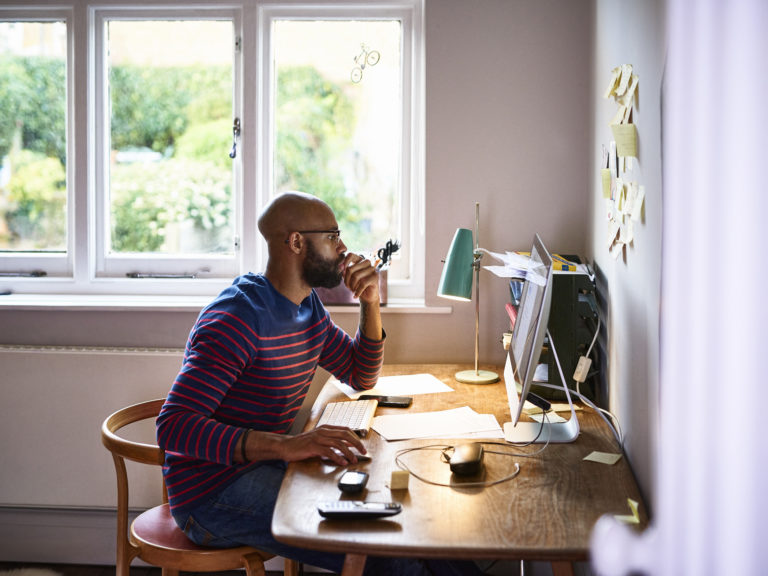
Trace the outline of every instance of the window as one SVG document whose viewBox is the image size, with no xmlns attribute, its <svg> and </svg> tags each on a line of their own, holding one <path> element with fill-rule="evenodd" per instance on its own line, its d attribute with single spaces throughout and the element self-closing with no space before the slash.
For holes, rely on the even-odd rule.
<svg viewBox="0 0 768 576">
<path fill-rule="evenodd" d="M 33 104 L 0 107 L 0 287 L 25 292 L 180 294 L 213 294 L 239 273 L 263 270 L 267 250 L 254 224 L 263 205 L 277 193 L 298 189 L 318 195 L 333 207 L 349 249 L 373 254 L 391 240 L 401 244 L 389 271 L 389 298 L 423 298 L 423 78 L 420 0 L 411 4 L 386 0 L 361 4 L 240 1 L 221 7 L 165 2 L 161 8 L 93 5 L 84 0 L 54 19 L 49 16 L 56 11 L 28 9 L 24 15 L 0 9 L 0 59 L 13 60 L 17 67 L 0 66 L 0 77 L 38 55 L 19 40 L 25 27 L 45 52 L 46 74 L 13 74 L 13 81 L 37 98 Z M 18 203 L 23 157 L 46 163 L 27 184 L 35 210 Z M 26 102 L 21 88 L 9 96 L 0 81 L 0 101 Z M 74 34 L 73 23 L 88 22 L 88 35 Z M 31 118 L 30 110 L 47 112 Z"/>
<path fill-rule="evenodd" d="M 235 257 L 237 219 L 235 161 L 230 155 L 233 142 L 232 128 L 238 115 L 234 105 L 235 58 L 236 54 L 235 13 L 208 11 L 193 18 L 182 12 L 154 12 L 139 18 L 135 11 L 97 11 L 95 45 L 97 52 L 96 79 L 101 111 L 96 124 L 105 127 L 97 132 L 97 149 L 96 208 L 96 276 L 101 277 L 152 277 L 233 276 L 238 272 Z"/>
<path fill-rule="evenodd" d="M 70 187 L 68 175 L 68 139 L 66 127 L 68 96 L 67 69 L 67 16 L 38 20 L 23 13 L 16 18 L 5 19 L 0 13 L 0 252 L 8 267 L 24 275 L 37 275 L 42 270 L 55 268 L 54 261 L 67 259 L 69 226 L 68 212 Z"/>
</svg>

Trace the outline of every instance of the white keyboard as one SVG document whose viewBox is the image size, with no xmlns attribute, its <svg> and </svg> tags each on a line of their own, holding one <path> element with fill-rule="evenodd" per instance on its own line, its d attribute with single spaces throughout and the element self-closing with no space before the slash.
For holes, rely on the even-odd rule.
<svg viewBox="0 0 768 576">
<path fill-rule="evenodd" d="M 316 426 L 329 425 L 341 426 L 349 428 L 360 436 L 366 436 L 370 429 L 376 408 L 378 404 L 378 400 L 372 399 L 366 400 L 332 402 L 327 404 Z"/>
</svg>

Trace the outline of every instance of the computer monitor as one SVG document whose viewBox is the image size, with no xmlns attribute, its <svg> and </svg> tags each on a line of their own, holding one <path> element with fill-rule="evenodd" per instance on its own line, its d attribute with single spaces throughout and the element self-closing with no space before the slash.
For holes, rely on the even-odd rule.
<svg viewBox="0 0 768 576">
<path fill-rule="evenodd" d="M 552 296 L 552 258 L 538 234 L 533 239 L 529 263 L 514 327 L 504 374 L 512 421 L 504 425 L 505 439 L 511 442 L 571 442 L 578 436 L 578 422 L 571 402 L 571 419 L 564 422 L 520 422 L 524 402 L 531 395 L 530 391 L 547 332 Z M 566 394 L 570 403 L 570 395 L 566 386 Z"/>
</svg>

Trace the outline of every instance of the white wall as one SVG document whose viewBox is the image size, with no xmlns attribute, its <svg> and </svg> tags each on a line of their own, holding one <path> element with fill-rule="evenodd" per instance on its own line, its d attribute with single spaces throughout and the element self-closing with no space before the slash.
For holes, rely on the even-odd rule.
<svg viewBox="0 0 768 576">
<path fill-rule="evenodd" d="M 662 225 L 662 133 L 661 126 L 662 104 L 662 84 L 665 61 L 665 14 L 663 0 L 598 0 L 596 4 L 594 74 L 594 141 L 591 149 L 590 168 L 592 211 L 591 255 L 598 271 L 607 320 L 608 380 L 612 410 L 617 413 L 626 433 L 626 451 L 650 507 L 653 503 L 659 386 L 659 333 Z M 599 171 L 602 145 L 608 147 L 612 138 L 609 123 L 616 110 L 615 101 L 602 98 L 613 67 L 630 63 L 639 78 L 639 102 L 635 109 L 633 121 L 637 126 L 639 151 L 632 170 L 623 175 L 625 179 L 634 180 L 646 188 L 644 219 L 634 228 L 635 240 L 617 261 L 609 254 L 606 241 L 607 233 L 606 211 L 600 191 Z"/>
</svg>

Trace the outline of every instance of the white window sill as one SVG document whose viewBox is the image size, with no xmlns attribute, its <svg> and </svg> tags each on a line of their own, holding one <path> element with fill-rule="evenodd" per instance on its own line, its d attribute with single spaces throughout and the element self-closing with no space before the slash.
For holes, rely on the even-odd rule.
<svg viewBox="0 0 768 576">
<path fill-rule="evenodd" d="M 0 310 L 21 310 L 96 311 L 153 311 L 198 312 L 212 300 L 212 296 L 188 295 L 114 295 L 92 294 L 0 294 Z M 382 314 L 451 314 L 452 306 L 427 306 L 423 300 L 412 300 L 390 301 L 381 308 Z M 359 313 L 358 305 L 332 305 L 327 307 L 332 314 Z"/>
</svg>

